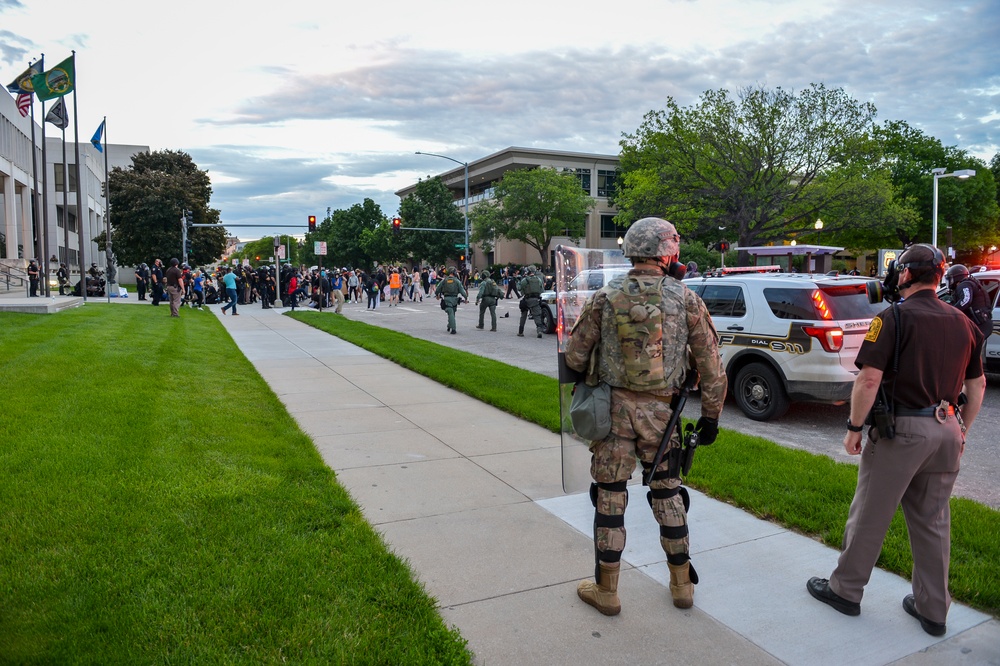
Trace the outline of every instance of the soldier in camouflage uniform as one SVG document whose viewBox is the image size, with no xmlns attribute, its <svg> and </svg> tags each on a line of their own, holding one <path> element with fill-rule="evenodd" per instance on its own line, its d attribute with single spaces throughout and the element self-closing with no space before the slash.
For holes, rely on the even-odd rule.
<svg viewBox="0 0 1000 666">
<path fill-rule="evenodd" d="M 540 297 L 544 287 L 543 281 L 537 274 L 534 266 L 528 268 L 528 275 L 520 281 L 518 287 L 523 296 L 520 306 L 521 314 L 517 336 L 522 337 L 527 317 L 529 312 L 536 326 L 537 337 L 542 338 L 545 328 L 540 305 Z"/>
<path fill-rule="evenodd" d="M 477 296 L 476 304 L 480 306 L 479 315 L 479 322 L 476 328 L 481 330 L 484 329 L 484 325 L 485 311 L 489 310 L 491 317 L 491 332 L 497 332 L 497 322 L 496 307 L 497 301 L 501 294 L 500 288 L 492 278 L 489 271 L 483 271 L 480 275 L 481 282 Z"/>
<path fill-rule="evenodd" d="M 447 268 L 447 276 L 436 284 L 435 294 L 437 298 L 443 301 L 443 307 L 447 313 L 448 317 L 448 332 L 452 334 L 456 333 L 456 324 L 455 313 L 461 298 L 468 298 L 466 290 L 459 279 L 455 275 L 456 272 L 454 267 Z"/>
<path fill-rule="evenodd" d="M 624 237 L 623 252 L 634 264 L 626 276 L 617 278 L 589 298 L 571 331 L 565 355 L 567 366 L 584 373 L 594 349 L 598 378 L 611 386 L 611 432 L 605 439 L 592 442 L 591 497 L 596 509 L 595 522 L 596 580 L 583 580 L 577 588 L 580 598 L 608 616 L 621 612 L 617 589 L 621 555 L 625 545 L 624 513 L 628 498 L 626 485 L 635 468 L 637 457 L 644 467 L 650 467 L 671 416 L 670 399 L 684 383 L 686 372 L 700 373 L 702 414 L 696 426 L 703 444 L 714 442 L 727 387 L 718 349 L 716 332 L 702 299 L 669 274 L 678 257 L 679 238 L 673 224 L 658 218 L 644 218 L 634 223 Z M 668 478 L 666 457 L 651 476 L 648 498 L 660 528 L 660 540 L 670 568 L 670 592 L 676 608 L 690 608 L 693 604 L 693 586 L 698 576 L 690 564 L 686 509 L 689 497 L 679 478 Z M 672 447 L 681 445 L 676 430 Z"/>
</svg>

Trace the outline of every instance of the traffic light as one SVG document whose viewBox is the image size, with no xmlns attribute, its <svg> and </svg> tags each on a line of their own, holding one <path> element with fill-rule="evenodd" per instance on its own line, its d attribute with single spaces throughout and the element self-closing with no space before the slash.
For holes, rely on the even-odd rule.
<svg viewBox="0 0 1000 666">
<path fill-rule="evenodd" d="M 191 229 L 194 221 L 193 218 L 193 211 L 189 210 L 185 210 L 184 213 L 185 224 L 189 231 Z"/>
<path fill-rule="evenodd" d="M 401 219 L 398 215 L 392 219 L 392 229 L 393 235 L 399 235 L 401 228 Z"/>
<path fill-rule="evenodd" d="M 107 198 L 107 183 L 106 181 L 101 183 L 101 194 L 103 198 Z"/>
<path fill-rule="evenodd" d="M 308 218 L 308 232 L 315 232 L 316 228 L 316 216 L 311 214 Z"/>
<path fill-rule="evenodd" d="M 722 253 L 728 252 L 730 248 L 730 244 L 728 240 L 723 240 L 716 243 L 715 249 Z"/>
</svg>

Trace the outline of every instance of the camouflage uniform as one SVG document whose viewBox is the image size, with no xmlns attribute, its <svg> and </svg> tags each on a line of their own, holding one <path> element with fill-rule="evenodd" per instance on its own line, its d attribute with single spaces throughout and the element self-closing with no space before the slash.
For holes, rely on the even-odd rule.
<svg viewBox="0 0 1000 666">
<path fill-rule="evenodd" d="M 530 268 L 528 276 L 519 281 L 518 289 L 523 295 L 518 333 L 522 337 L 526 321 L 529 312 L 536 326 L 537 337 L 541 338 L 545 330 L 545 326 L 540 307 L 540 297 L 544 287 L 542 279 L 537 276 L 535 268 Z"/>
<path fill-rule="evenodd" d="M 448 270 L 448 275 L 436 285 L 435 295 L 443 300 L 444 308 L 448 316 L 448 331 L 453 334 L 457 333 L 455 314 L 460 298 L 467 298 L 467 293 L 461 282 L 455 275 L 455 270 L 452 268 Z"/>
<path fill-rule="evenodd" d="M 588 300 L 570 333 L 564 360 L 570 368 L 586 372 L 592 351 L 596 349 L 598 378 L 611 386 L 611 432 L 604 440 L 591 442 L 593 483 L 590 494 L 595 506 L 595 545 L 598 562 L 598 585 L 613 564 L 615 601 L 618 563 L 625 546 L 624 514 L 628 497 L 626 485 L 635 468 L 637 457 L 644 467 L 650 467 L 671 416 L 670 399 L 683 384 L 690 359 L 700 375 L 703 418 L 718 419 L 726 393 L 726 377 L 720 359 L 715 328 L 701 298 L 658 268 L 635 267 L 625 276 L 615 279 Z M 668 479 L 666 458 L 651 476 L 649 500 L 660 529 L 660 540 L 673 573 L 674 567 L 684 567 L 687 576 L 689 545 L 686 512 L 687 495 L 679 478 Z M 609 615 L 618 611 L 585 600 Z M 684 606 L 674 594 L 675 606 L 689 607 L 691 591 Z M 692 568 L 688 585 L 698 580 Z M 673 446 L 681 445 L 675 430 Z"/>
<path fill-rule="evenodd" d="M 495 332 L 497 329 L 497 321 L 496 308 L 497 300 L 501 293 L 498 285 L 492 279 L 489 273 L 485 271 L 481 276 L 482 280 L 477 296 L 476 304 L 480 306 L 478 329 L 484 329 L 484 324 L 485 314 L 488 308 L 491 316 L 491 331 Z"/>
</svg>

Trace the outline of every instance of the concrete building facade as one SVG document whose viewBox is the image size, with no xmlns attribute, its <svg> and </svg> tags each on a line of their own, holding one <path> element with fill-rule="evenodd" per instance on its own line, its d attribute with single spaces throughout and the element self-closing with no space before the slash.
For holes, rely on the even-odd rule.
<svg viewBox="0 0 1000 666">
<path fill-rule="evenodd" d="M 485 253 L 474 244 L 470 257 L 474 270 L 494 264 L 553 264 L 554 249 L 558 244 L 611 249 L 618 247 L 617 239 L 625 232 L 615 226 L 613 220 L 617 210 L 608 200 L 614 192 L 619 159 L 616 155 L 581 153 L 529 148 L 510 147 L 496 153 L 468 163 L 469 197 L 468 203 L 470 210 L 479 203 L 493 198 L 495 187 L 505 173 L 512 170 L 544 167 L 557 169 L 573 174 L 579 179 L 581 186 L 594 200 L 594 205 L 586 218 L 586 235 L 575 242 L 567 236 L 556 237 L 549 248 L 549 257 L 542 259 L 536 249 L 522 242 L 499 240 L 491 253 Z M 456 206 L 465 211 L 465 165 L 437 174 L 453 194 Z M 395 192 L 402 199 L 411 195 L 417 188 L 415 184 Z"/>
</svg>

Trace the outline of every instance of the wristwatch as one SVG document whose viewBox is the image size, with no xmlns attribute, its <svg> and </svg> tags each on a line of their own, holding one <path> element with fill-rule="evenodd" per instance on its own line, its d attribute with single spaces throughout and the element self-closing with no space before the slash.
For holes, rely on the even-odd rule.
<svg viewBox="0 0 1000 666">
<path fill-rule="evenodd" d="M 851 432 L 862 432 L 864 426 L 854 426 L 848 417 L 847 425 L 847 429 Z"/>
</svg>

